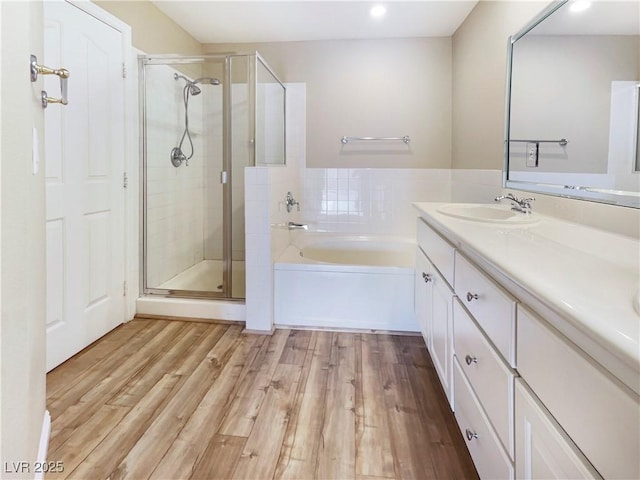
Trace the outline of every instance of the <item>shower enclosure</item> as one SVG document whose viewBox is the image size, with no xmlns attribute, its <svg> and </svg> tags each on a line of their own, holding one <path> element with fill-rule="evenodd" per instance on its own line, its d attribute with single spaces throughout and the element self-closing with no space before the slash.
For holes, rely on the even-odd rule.
<svg viewBox="0 0 640 480">
<path fill-rule="evenodd" d="M 145 294 L 193 298 L 243 299 L 245 295 L 245 264 L 244 167 L 267 164 L 285 164 L 285 88 L 258 53 L 193 56 L 139 56 L 142 133 L 142 242 L 141 289 Z"/>
</svg>

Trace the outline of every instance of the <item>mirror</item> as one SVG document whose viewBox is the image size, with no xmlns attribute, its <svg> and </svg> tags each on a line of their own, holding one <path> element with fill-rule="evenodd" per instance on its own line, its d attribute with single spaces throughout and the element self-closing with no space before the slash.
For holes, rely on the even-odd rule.
<svg viewBox="0 0 640 480">
<path fill-rule="evenodd" d="M 509 39 L 506 110 L 504 186 L 509 188 L 640 208 L 640 1 L 602 1 L 592 2 L 563 0 L 552 3 L 523 29 Z"/>
</svg>

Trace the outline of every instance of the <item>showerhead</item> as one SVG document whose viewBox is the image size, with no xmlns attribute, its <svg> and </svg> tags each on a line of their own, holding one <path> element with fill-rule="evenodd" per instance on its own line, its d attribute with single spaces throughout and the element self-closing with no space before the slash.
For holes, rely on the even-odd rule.
<svg viewBox="0 0 640 480">
<path fill-rule="evenodd" d="M 194 84 L 200 83 L 201 84 L 205 84 L 218 85 L 221 83 L 218 79 L 210 77 L 202 77 L 193 81 Z"/>
<path fill-rule="evenodd" d="M 220 85 L 220 80 L 210 77 L 201 77 L 195 80 L 191 81 L 185 76 L 174 73 L 174 80 L 183 79 L 186 81 L 185 89 L 189 88 L 188 89 L 189 94 L 193 96 L 200 94 L 202 90 L 195 84 L 201 84 Z"/>
</svg>

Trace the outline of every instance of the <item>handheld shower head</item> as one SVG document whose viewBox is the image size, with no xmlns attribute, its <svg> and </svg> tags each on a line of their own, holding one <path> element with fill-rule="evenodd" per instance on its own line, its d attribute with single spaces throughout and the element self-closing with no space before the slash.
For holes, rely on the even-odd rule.
<svg viewBox="0 0 640 480">
<path fill-rule="evenodd" d="M 199 94 L 201 93 L 201 89 L 194 83 L 190 83 L 189 85 L 188 83 L 188 88 L 190 95 L 194 96 Z"/>
<path fill-rule="evenodd" d="M 210 77 L 201 77 L 193 81 L 194 84 L 200 83 L 201 84 L 219 85 L 221 83 L 218 79 Z"/>
</svg>

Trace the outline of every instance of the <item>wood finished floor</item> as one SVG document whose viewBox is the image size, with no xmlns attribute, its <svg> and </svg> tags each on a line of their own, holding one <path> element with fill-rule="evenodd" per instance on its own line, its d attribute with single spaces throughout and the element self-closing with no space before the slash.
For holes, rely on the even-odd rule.
<svg viewBox="0 0 640 480">
<path fill-rule="evenodd" d="M 53 418 L 48 460 L 65 462 L 63 474 L 48 474 L 46 478 L 129 479 L 393 479 L 478 478 L 439 385 L 436 374 L 420 337 L 288 330 L 278 330 L 271 336 L 242 334 L 242 326 L 152 319 L 137 319 L 119 327 L 47 375 L 47 406 Z"/>
</svg>

